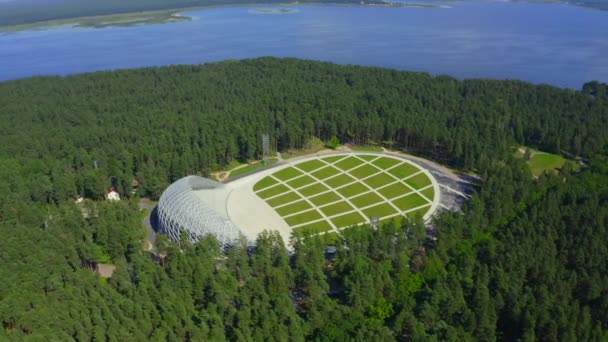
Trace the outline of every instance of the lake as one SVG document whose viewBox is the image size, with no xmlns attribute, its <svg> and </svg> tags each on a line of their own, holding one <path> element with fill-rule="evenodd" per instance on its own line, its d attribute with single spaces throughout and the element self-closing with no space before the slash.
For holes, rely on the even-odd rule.
<svg viewBox="0 0 608 342">
<path fill-rule="evenodd" d="M 185 12 L 194 20 L 183 22 L 97 29 L 62 27 L 6 33 L 0 33 L 0 81 L 39 75 L 62 75 L 101 70 L 177 64 L 188 64 L 263 56 L 294 57 L 327 61 L 345 64 L 358 64 L 450 75 L 459 78 L 482 78 L 517 79 L 579 89 L 583 83 L 592 80 L 608 81 L 608 12 L 567 5 L 499 2 L 440 2 L 450 8 L 399 8 L 360 6 L 282 6 L 293 11 L 257 11 L 261 7 L 254 6 L 211 8 Z"/>
</svg>

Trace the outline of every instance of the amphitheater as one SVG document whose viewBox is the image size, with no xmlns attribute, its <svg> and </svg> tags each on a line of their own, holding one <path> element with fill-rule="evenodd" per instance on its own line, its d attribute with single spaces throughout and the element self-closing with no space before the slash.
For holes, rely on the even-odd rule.
<svg viewBox="0 0 608 342">
<path fill-rule="evenodd" d="M 196 176 L 185 177 L 170 185 L 161 196 L 158 206 L 158 212 L 161 230 L 171 238 L 177 240 L 184 234 L 193 242 L 208 234 L 214 235 L 223 246 L 229 246 L 243 235 L 252 245 L 258 234 L 265 230 L 277 230 L 288 245 L 292 236 L 334 234 L 339 235 L 343 230 L 358 225 L 368 225 L 372 216 L 381 222 L 406 217 L 419 217 L 427 222 L 439 208 L 450 209 L 441 201 L 445 196 L 449 203 L 454 192 L 467 196 L 447 186 L 441 187 L 435 176 L 447 180 L 444 172 L 406 156 L 392 153 L 351 152 L 313 155 L 281 162 L 272 167 L 224 184 Z"/>
</svg>

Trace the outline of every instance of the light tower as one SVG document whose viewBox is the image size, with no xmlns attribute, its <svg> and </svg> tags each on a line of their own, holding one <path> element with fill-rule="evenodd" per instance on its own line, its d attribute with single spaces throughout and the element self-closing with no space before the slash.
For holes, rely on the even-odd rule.
<svg viewBox="0 0 608 342">
<path fill-rule="evenodd" d="M 263 155 L 262 157 L 263 163 L 263 164 L 267 164 L 270 157 L 270 139 L 268 134 L 262 134 Z"/>
</svg>

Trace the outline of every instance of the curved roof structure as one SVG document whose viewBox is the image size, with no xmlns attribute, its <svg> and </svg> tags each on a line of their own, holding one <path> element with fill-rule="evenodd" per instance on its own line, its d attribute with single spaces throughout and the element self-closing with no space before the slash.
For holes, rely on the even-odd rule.
<svg viewBox="0 0 608 342">
<path fill-rule="evenodd" d="M 187 234 L 191 242 L 196 242 L 207 234 L 214 235 L 223 247 L 227 247 L 236 241 L 240 235 L 240 229 L 229 220 L 226 210 L 226 203 L 229 191 L 223 184 L 199 176 L 187 176 L 173 183 L 161 195 L 158 205 L 158 214 L 161 230 L 174 240 L 178 242 L 183 231 Z"/>
</svg>

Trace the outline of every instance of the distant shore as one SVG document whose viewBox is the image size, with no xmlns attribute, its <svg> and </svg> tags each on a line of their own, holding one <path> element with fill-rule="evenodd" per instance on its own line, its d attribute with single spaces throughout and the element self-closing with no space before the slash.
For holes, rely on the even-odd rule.
<svg viewBox="0 0 608 342">
<path fill-rule="evenodd" d="M 6 26 L 0 26 L 0 33 L 15 32 L 21 31 L 46 29 L 59 26 L 68 25 L 77 28 L 95 28 L 118 27 L 126 27 L 140 25 L 170 23 L 193 20 L 193 18 L 183 13 L 197 10 L 215 8 L 272 6 L 272 7 L 297 6 L 351 6 L 415 8 L 447 8 L 450 6 L 412 3 L 373 3 L 355 2 L 347 4 L 343 3 L 301 3 L 297 2 L 289 3 L 262 3 L 242 4 L 208 5 L 162 10 L 134 12 L 115 14 L 91 16 L 69 18 L 35 22 L 30 23 Z"/>
</svg>

